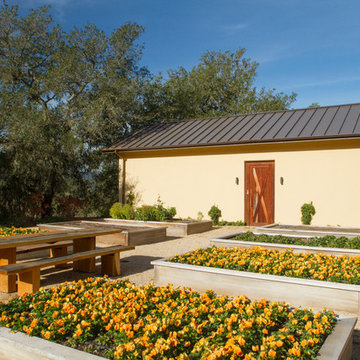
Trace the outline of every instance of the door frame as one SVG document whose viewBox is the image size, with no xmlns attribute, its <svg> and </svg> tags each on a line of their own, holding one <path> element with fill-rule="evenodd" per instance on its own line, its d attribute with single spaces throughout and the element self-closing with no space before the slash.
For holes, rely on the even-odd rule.
<svg viewBox="0 0 360 360">
<path fill-rule="evenodd" d="M 273 165 L 273 171 L 274 175 L 273 182 L 273 195 L 272 193 L 273 199 L 273 218 L 275 223 L 275 160 L 247 160 L 249 161 L 244 161 L 244 216 L 245 222 L 247 226 L 251 226 L 253 225 L 249 225 L 249 210 L 247 207 L 247 197 L 250 196 L 246 193 L 247 183 L 247 164 L 255 163 L 272 163 Z"/>
</svg>

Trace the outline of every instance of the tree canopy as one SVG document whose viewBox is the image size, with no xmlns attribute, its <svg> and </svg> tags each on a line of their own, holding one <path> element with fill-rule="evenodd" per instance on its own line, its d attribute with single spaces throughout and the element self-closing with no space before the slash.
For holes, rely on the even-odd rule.
<svg viewBox="0 0 360 360">
<path fill-rule="evenodd" d="M 244 57 L 245 49 L 241 48 L 234 52 L 206 52 L 200 59 L 199 65 L 194 66 L 190 72 L 183 67 L 173 70 L 169 70 L 166 78 L 160 75 L 153 78 L 145 91 L 145 97 L 144 110 L 150 119 L 156 118 L 169 120 L 178 119 L 195 118 L 233 114 L 240 114 L 283 109 L 287 108 L 294 102 L 296 97 L 294 93 L 289 95 L 277 93 L 275 89 L 268 89 L 262 88 L 258 90 L 254 85 L 258 63 Z"/>
<path fill-rule="evenodd" d="M 0 11 L 0 167 L 0 218 L 26 216 L 34 219 L 47 216 L 72 214 L 82 207 L 82 215 L 106 215 L 111 203 L 117 200 L 117 162 L 115 156 L 100 153 L 100 149 L 110 145 L 120 137 L 129 133 L 150 122 L 157 121 L 283 109 L 289 107 L 295 99 L 295 94 L 288 95 L 264 88 L 257 90 L 254 84 L 258 64 L 244 57 L 244 48 L 233 52 L 208 52 L 201 57 L 199 65 L 188 71 L 182 67 L 168 72 L 166 77 L 151 74 L 147 68 L 138 65 L 144 50 L 138 39 L 145 29 L 136 23 L 127 23 L 115 29 L 109 36 L 92 24 L 67 32 L 54 22 L 47 6 L 31 10 L 27 16 L 19 16 L 18 6 L 9 6 L 4 2 Z"/>
</svg>

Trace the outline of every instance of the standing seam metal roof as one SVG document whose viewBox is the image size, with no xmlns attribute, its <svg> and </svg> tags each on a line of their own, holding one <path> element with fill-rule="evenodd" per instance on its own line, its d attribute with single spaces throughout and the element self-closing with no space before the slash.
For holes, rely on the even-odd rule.
<svg viewBox="0 0 360 360">
<path fill-rule="evenodd" d="M 145 127 L 131 135 L 123 138 L 112 146 L 102 151 L 118 151 L 147 150 L 173 148 L 211 146 L 233 144 L 298 141 L 303 140 L 360 137 L 360 103 L 355 104 L 302 109 L 276 111 L 234 116 L 228 116 L 167 122 Z"/>
</svg>

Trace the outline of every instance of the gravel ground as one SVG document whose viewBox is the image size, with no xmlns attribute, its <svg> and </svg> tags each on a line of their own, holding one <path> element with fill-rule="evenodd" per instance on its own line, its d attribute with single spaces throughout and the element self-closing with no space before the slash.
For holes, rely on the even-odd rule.
<svg viewBox="0 0 360 360">
<path fill-rule="evenodd" d="M 127 278 L 132 282 L 139 285 L 147 284 L 154 281 L 154 271 L 150 261 L 171 256 L 193 250 L 202 247 L 207 247 L 210 239 L 218 236 L 231 234 L 251 228 L 229 226 L 214 228 L 213 230 L 199 234 L 195 234 L 180 238 L 168 238 L 166 241 L 147 245 L 138 246 L 133 250 L 121 253 L 121 275 L 119 278 Z M 67 281 L 71 281 L 86 278 L 89 274 L 74 272 L 69 268 L 62 269 L 46 269 L 41 272 L 41 287 L 50 287 Z M 353 340 L 353 360 L 360 360 L 360 321 L 356 325 Z M 6 294 L 0 293 L 0 301 L 5 301 L 12 297 L 16 296 L 16 294 Z M 100 259 L 97 259 L 97 271 L 100 272 Z M 109 246 L 109 243 L 97 243 L 98 246 Z"/>
</svg>

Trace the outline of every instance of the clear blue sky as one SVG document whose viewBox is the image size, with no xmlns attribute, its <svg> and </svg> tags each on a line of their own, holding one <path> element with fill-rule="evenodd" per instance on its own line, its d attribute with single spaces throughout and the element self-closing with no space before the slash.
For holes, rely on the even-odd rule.
<svg viewBox="0 0 360 360">
<path fill-rule="evenodd" d="M 75 25 L 79 27 L 87 23 L 94 23 L 107 33 L 128 21 L 137 23 L 146 27 L 141 39 L 145 46 L 142 62 L 154 73 L 161 72 L 165 73 L 167 69 L 182 66 L 189 70 L 198 63 L 201 55 L 208 50 L 235 50 L 240 47 L 247 49 L 246 56 L 259 63 L 256 85 L 260 87 L 275 88 L 286 93 L 296 92 L 298 96 L 294 108 L 306 107 L 315 101 L 322 105 L 331 105 L 360 102 L 360 0 L 166 0 L 8 0 L 8 4 L 19 4 L 23 15 L 30 8 L 48 4 L 52 5 L 52 14 L 56 22 L 68 29 Z"/>
</svg>

